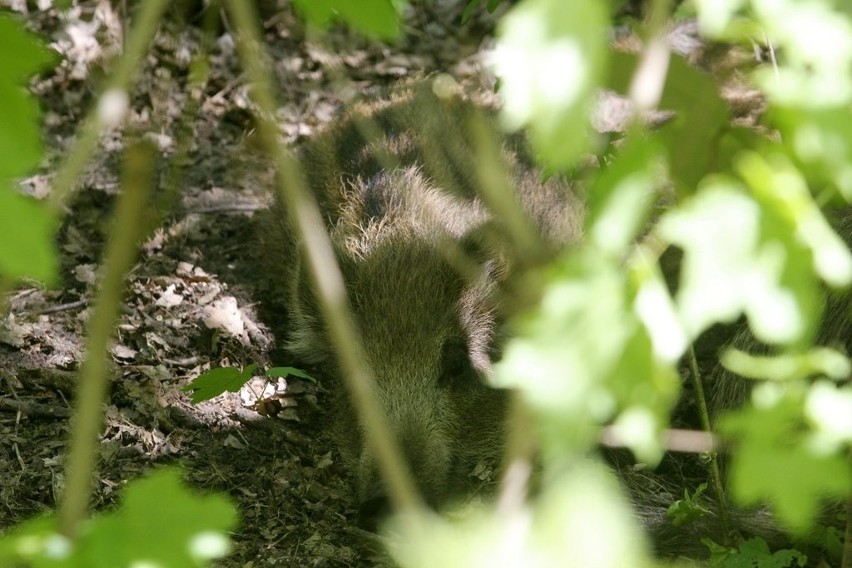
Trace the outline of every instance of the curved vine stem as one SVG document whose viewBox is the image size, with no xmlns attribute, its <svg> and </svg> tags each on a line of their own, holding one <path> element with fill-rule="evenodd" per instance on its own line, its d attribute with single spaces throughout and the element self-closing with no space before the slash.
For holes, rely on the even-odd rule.
<svg viewBox="0 0 852 568">
<path fill-rule="evenodd" d="M 406 513 L 422 508 L 422 504 L 398 445 L 374 396 L 370 371 L 366 363 L 363 345 L 350 309 L 343 280 L 315 198 L 307 189 L 299 164 L 282 146 L 278 139 L 278 127 L 275 121 L 276 104 L 265 56 L 260 47 L 260 34 L 252 4 L 243 0 L 227 0 L 226 6 L 238 33 L 238 51 L 251 88 L 260 138 L 275 164 L 280 197 L 291 215 L 295 230 L 303 243 L 307 264 L 314 284 L 332 345 L 339 359 L 345 380 L 381 473 L 387 484 L 390 499 L 397 512 Z M 416 523 L 413 516 L 405 514 L 402 518 L 407 522 Z"/>
</svg>

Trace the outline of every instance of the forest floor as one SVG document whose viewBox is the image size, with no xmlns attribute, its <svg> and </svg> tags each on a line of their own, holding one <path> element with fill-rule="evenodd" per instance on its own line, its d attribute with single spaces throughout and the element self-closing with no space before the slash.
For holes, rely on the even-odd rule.
<svg viewBox="0 0 852 568">
<path fill-rule="evenodd" d="M 236 504 L 241 518 L 231 555 L 220 566 L 359 566 L 372 563 L 374 541 L 356 528 L 351 482 L 327 431 L 327 394 L 318 383 L 291 377 L 269 386 L 257 380 L 240 394 L 227 394 L 194 406 L 181 388 L 204 371 L 221 365 L 293 365 L 276 345 L 285 306 L 275 303 L 276 284 L 265 278 L 265 263 L 291 260 L 259 258 L 254 247 L 256 212 L 270 203 L 272 172 L 257 146 L 246 87 L 226 20 L 208 55 L 209 78 L 197 100 L 197 116 L 187 115 L 189 66 L 200 45 L 199 17 L 188 12 L 196 21 L 184 26 L 173 10 L 164 21 L 131 93 L 131 115 L 123 130 L 103 134 L 100 149 L 67 205 L 59 240 L 62 268 L 59 287 L 23 286 L 9 298 L 10 313 L 0 333 L 0 533 L 33 515 L 55 509 L 63 486 L 63 462 L 77 374 L 82 358 L 98 263 L 109 231 L 112 205 L 117 192 L 122 150 L 127 140 L 142 134 L 157 144 L 163 160 L 161 180 L 179 179 L 180 193 L 176 208 L 142 245 L 140 257 L 127 280 L 126 301 L 111 352 L 111 386 L 99 456 L 94 506 L 101 510 L 116 504 L 126 483 L 158 466 L 179 464 L 187 481 L 199 490 L 226 492 Z M 263 25 L 278 87 L 282 132 L 293 145 L 329 121 L 354 96 L 376 91 L 405 77 L 445 72 L 464 82 L 482 77 L 482 47 L 497 17 L 481 11 L 463 26 L 460 22 L 464 2 L 435 2 L 406 14 L 404 39 L 392 46 L 370 42 L 338 27 L 323 35 L 308 32 L 285 1 L 283 8 L 264 6 Z M 46 154 L 42 171 L 22 182 L 23 190 L 40 197 L 50 190 L 51 177 L 72 142 L 77 127 L 94 102 L 129 19 L 104 1 L 78 0 L 69 11 L 13 1 L 27 25 L 62 54 L 58 66 L 31 82 L 44 107 Z M 179 150 L 181 125 L 188 120 L 193 132 L 187 157 L 168 163 Z M 264 400 L 275 400 L 275 416 L 262 416 L 254 402 L 265 387 Z M 321 380 L 322 369 L 310 370 Z"/>
</svg>

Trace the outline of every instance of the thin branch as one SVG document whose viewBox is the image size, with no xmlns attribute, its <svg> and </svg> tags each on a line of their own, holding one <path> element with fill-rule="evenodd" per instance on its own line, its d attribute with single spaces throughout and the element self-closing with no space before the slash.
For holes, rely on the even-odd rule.
<svg viewBox="0 0 852 568">
<path fill-rule="evenodd" d="M 710 473 L 713 490 L 718 504 L 723 533 L 723 544 L 730 545 L 730 533 L 731 527 L 729 519 L 726 495 L 720 471 L 718 456 L 715 451 L 710 451 Z M 694 349 L 691 345 L 688 352 L 690 373 L 693 383 L 702 428 L 708 433 L 712 433 L 712 429 L 701 376 Z"/>
<path fill-rule="evenodd" d="M 26 416 L 33 416 L 53 418 L 67 418 L 71 416 L 71 412 L 67 408 L 56 406 L 12 399 L 4 397 L 0 397 L 0 410 L 6 410 L 14 412 L 19 412 Z"/>
<path fill-rule="evenodd" d="M 123 190 L 119 196 L 115 216 L 105 257 L 102 282 L 88 326 L 85 355 L 80 371 L 78 391 L 74 401 L 72 436 L 69 446 L 66 470 L 67 481 L 60 508 L 60 532 L 69 537 L 76 535 L 85 516 L 92 488 L 92 477 L 96 462 L 98 434 L 103 423 L 103 406 L 108 386 L 106 350 L 118 318 L 126 276 L 135 261 L 138 249 L 137 243 L 144 215 L 139 215 L 144 209 L 154 181 L 154 149 L 149 142 L 141 142 L 127 149 L 125 158 Z"/>
<path fill-rule="evenodd" d="M 406 513 L 423 507 L 414 486 L 408 467 L 383 413 L 377 404 L 371 379 L 372 375 L 365 361 L 364 348 L 350 309 L 342 276 L 314 196 L 308 190 L 298 163 L 279 143 L 277 125 L 274 119 L 277 108 L 264 54 L 260 48 L 260 34 L 252 2 L 229 0 L 226 5 L 238 32 L 238 51 L 251 86 L 252 97 L 257 106 L 256 116 L 260 138 L 276 165 L 279 193 L 303 246 L 309 270 L 327 326 L 331 343 L 338 357 L 345 381 L 365 432 L 367 442 L 375 453 L 379 469 L 387 484 L 390 499 L 397 512 Z M 411 514 L 402 518 L 409 523 L 417 522 Z"/>
</svg>

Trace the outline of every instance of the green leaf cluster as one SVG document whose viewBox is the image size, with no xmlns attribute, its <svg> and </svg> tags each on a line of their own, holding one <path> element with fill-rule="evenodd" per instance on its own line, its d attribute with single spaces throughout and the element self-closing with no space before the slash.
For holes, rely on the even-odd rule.
<svg viewBox="0 0 852 568">
<path fill-rule="evenodd" d="M 495 370 L 497 384 L 517 391 L 531 417 L 532 435 L 542 455 L 542 493 L 514 511 L 487 512 L 460 527 L 436 520 L 430 536 L 450 546 L 442 563 L 463 566 L 490 558 L 496 565 L 559 565 L 548 552 L 591 526 L 607 534 L 610 526 L 634 527 L 633 520 L 608 507 L 619 499 L 580 473 L 606 427 L 644 463 L 656 463 L 663 450 L 661 439 L 680 386 L 677 363 L 701 334 L 716 324 L 746 320 L 755 339 L 771 349 L 759 357 L 735 350 L 722 357 L 743 374 L 769 380 L 754 389 L 753 400 L 742 410 L 721 419 L 720 435 L 734 444 L 729 471 L 730 495 L 743 506 L 768 502 L 784 525 L 797 532 L 811 526 L 824 498 L 844 499 L 852 488 L 848 456 L 852 443 L 852 392 L 847 354 L 815 342 L 826 305 L 826 287 L 847 288 L 852 282 L 852 253 L 826 217 L 825 207 L 850 205 L 852 76 L 850 16 L 819 0 L 697 0 L 693 7 L 704 34 L 734 42 L 766 36 L 776 60 L 747 71 L 768 102 L 760 127 L 778 134 L 733 125 L 717 81 L 673 54 L 668 60 L 658 106 L 674 114 L 655 129 L 643 128 L 638 118 L 585 181 L 588 208 L 584 243 L 561 257 L 536 277 L 545 282 L 539 303 L 513 320 L 514 334 Z M 627 96 L 643 57 L 607 51 L 604 31 L 611 22 L 602 3 L 587 1 L 524 0 L 503 18 L 492 63 L 500 81 L 504 123 L 510 129 L 525 128 L 536 156 L 548 171 L 572 171 L 585 154 L 599 150 L 599 141 L 589 131 L 589 114 L 595 89 L 605 85 Z M 796 551 L 770 552 L 764 541 L 748 541 L 737 552 L 714 555 L 719 566 L 802 566 L 806 559 Z M 663 281 L 658 260 L 668 248 L 680 249 L 683 259 L 675 291 Z M 672 521 L 685 523 L 703 514 L 700 489 L 671 508 Z M 651 562 L 640 547 L 628 561 L 614 555 L 597 566 L 640 565 Z M 595 504 L 571 501 L 561 490 L 578 485 L 598 499 Z M 421 565 L 416 542 L 398 555 L 406 566 Z M 581 554 L 590 537 L 561 549 L 565 555 Z M 583 508 L 587 524 L 572 524 L 577 508 Z M 544 530 L 536 521 L 546 516 L 553 524 Z M 604 523 L 598 507 L 613 512 Z"/>
<path fill-rule="evenodd" d="M 28 566 L 32 568 L 121 568 L 135 566 L 166 568 L 199 567 L 209 565 L 210 561 L 224 556 L 231 546 L 227 532 L 236 526 L 237 516 L 233 506 L 226 498 L 217 495 L 199 496 L 187 489 L 181 482 L 179 472 L 175 470 L 162 470 L 128 484 L 121 505 L 116 511 L 96 516 L 87 522 L 78 538 L 72 541 L 57 532 L 57 520 L 51 516 L 34 519 L 17 527 L 0 541 L 0 566 Z"/>
<path fill-rule="evenodd" d="M 793 568 L 799 566 L 806 566 L 808 557 L 795 550 L 785 549 L 771 552 L 767 543 L 763 539 L 753 538 L 741 543 L 736 549 L 720 546 L 708 540 L 703 541 L 711 551 L 709 566 L 716 568 Z"/>
<path fill-rule="evenodd" d="M 530 142 L 544 165 L 554 170 L 562 170 L 575 163 L 578 156 L 590 147 L 587 120 L 595 88 L 606 72 L 608 11 L 605 3 L 584 1 L 566 2 L 559 0 L 525 0 L 508 13 L 500 23 L 498 32 L 500 39 L 492 59 L 493 66 L 501 80 L 504 107 L 502 116 L 508 129 L 527 128 Z"/>
</svg>

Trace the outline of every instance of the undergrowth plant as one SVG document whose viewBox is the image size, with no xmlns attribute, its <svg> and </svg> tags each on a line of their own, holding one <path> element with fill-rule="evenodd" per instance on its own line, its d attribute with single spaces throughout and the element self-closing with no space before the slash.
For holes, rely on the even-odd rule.
<svg viewBox="0 0 852 568">
<path fill-rule="evenodd" d="M 401 566 L 565 566 L 659 566 L 611 471 L 591 456 L 606 428 L 647 465 L 661 460 L 671 409 L 682 388 L 677 365 L 705 329 L 744 317 L 757 340 L 776 348 L 771 356 L 728 351 L 722 363 L 757 381 L 750 404 L 719 419 L 719 434 L 731 447 L 727 493 L 740 506 L 767 504 L 793 536 L 811 530 L 824 500 L 849 500 L 852 403 L 848 354 L 814 342 L 824 312 L 824 287 L 846 290 L 852 280 L 852 254 L 827 220 L 825 210 L 852 202 L 852 15 L 842 3 L 825 0 L 696 0 L 678 5 L 676 18 L 696 18 L 703 40 L 750 46 L 766 55 L 744 78 L 761 93 L 766 105 L 759 130 L 732 125 L 719 83 L 672 52 L 665 39 L 674 7 L 665 0 L 648 2 L 637 53 L 614 52 L 608 45 L 615 11 L 625 2 L 521 0 L 502 16 L 491 61 L 503 102 L 501 116 L 507 130 L 524 129 L 536 157 L 548 172 L 583 172 L 589 208 L 584 243 L 542 271 L 546 284 L 539 303 L 517 317 L 495 380 L 516 393 L 516 411 L 528 428 L 512 436 L 529 439 L 517 447 L 536 447 L 542 474 L 534 497 L 508 483 L 496 503 L 454 520 L 421 510 L 375 409 L 351 317 L 337 308 L 328 290 L 319 290 L 334 344 L 399 510 L 389 548 Z M 82 483 L 72 512 L 23 524 L 0 539 L 0 562 L 34 566 L 198 566 L 226 551 L 226 534 L 236 520 L 232 507 L 219 497 L 197 497 L 181 486 L 173 473 L 161 473 L 129 485 L 120 511 L 83 520 L 102 393 L 93 387 L 73 422 L 84 455 L 68 461 Z M 57 253 L 52 244 L 58 209 L 18 194 L 13 180 L 39 164 L 37 104 L 23 89 L 24 80 L 49 62 L 48 51 L 15 20 L 0 14 L 0 150 L 0 280 L 7 288 L 22 277 L 55 282 Z M 277 165 L 282 199 L 307 215 L 295 223 L 305 238 L 317 213 L 294 158 L 278 144 L 274 94 L 250 2 L 226 1 L 255 103 L 260 137 Z M 163 2 L 145 2 L 137 16 L 127 52 L 57 178 L 59 200 L 73 184 L 109 117 L 105 102 L 128 101 L 131 74 L 153 33 Z M 294 1 L 308 24 L 322 27 L 337 19 L 384 41 L 399 36 L 401 3 L 387 0 Z M 607 146 L 589 127 L 595 93 L 604 86 L 622 94 L 631 102 L 635 117 L 617 144 Z M 796 550 L 772 551 L 759 539 L 732 545 L 707 542 L 714 566 L 795 566 L 806 562 Z M 658 260 L 670 246 L 684 251 L 678 291 L 673 296 L 664 282 Z M 154 559 L 138 538 L 139 526 L 162 528 L 164 553 Z M 313 267 L 333 257 L 326 236 L 312 234 L 305 242 Z M 186 502 L 179 517 L 162 518 L 151 504 L 162 498 Z M 674 111 L 674 117 L 654 130 L 645 126 L 642 113 L 658 108 Z M 688 494 L 672 515 L 687 523 L 701 495 Z M 102 292 L 103 322 L 113 322 L 118 296 Z M 106 335 L 92 334 L 88 358 L 102 358 Z M 103 369 L 91 362 L 81 384 L 102 383 Z M 248 377 L 246 371 L 221 372 L 228 389 Z M 529 467 L 530 455 L 518 451 L 506 463 Z M 120 279 L 125 261 L 111 268 L 108 254 L 104 273 Z M 852 567 L 849 542 L 843 558 L 839 552 L 829 561 Z M 193 386 L 198 399 L 215 393 L 210 383 Z M 590 154 L 601 157 L 601 168 L 581 168 Z M 497 6 L 472 0 L 468 11 Z M 132 237 L 118 256 L 132 254 Z M 119 220 L 113 240 L 129 226 Z"/>
</svg>

